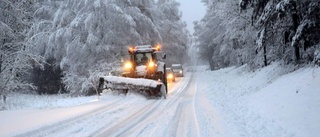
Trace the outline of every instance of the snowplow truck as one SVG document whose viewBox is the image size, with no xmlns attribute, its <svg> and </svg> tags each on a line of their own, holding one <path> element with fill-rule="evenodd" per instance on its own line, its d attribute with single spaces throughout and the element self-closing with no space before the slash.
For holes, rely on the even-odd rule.
<svg viewBox="0 0 320 137">
<path fill-rule="evenodd" d="M 126 93 L 129 91 L 139 92 L 147 96 L 152 97 L 166 97 L 167 91 L 166 67 L 165 63 L 157 59 L 160 58 L 165 59 L 166 55 L 160 51 L 160 45 L 153 46 L 149 45 L 139 45 L 141 46 L 129 47 L 128 51 L 130 59 L 124 62 L 123 67 L 123 71 L 122 76 L 100 76 L 99 83 L 98 87 L 100 92 L 105 89 L 110 89 L 114 91 L 118 91 Z"/>
</svg>

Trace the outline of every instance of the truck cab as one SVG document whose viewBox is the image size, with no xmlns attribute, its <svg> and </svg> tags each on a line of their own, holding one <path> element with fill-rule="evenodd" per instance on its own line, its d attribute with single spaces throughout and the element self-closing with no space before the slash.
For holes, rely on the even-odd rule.
<svg viewBox="0 0 320 137">
<path fill-rule="evenodd" d="M 124 77 L 137 78 L 144 78 L 156 80 L 160 80 L 166 85 L 167 81 L 166 80 L 166 67 L 164 62 L 158 60 L 158 54 L 163 54 L 160 50 L 160 45 L 153 46 L 149 45 L 139 45 L 141 46 L 129 47 L 128 51 L 130 56 L 130 59 L 124 63 L 122 76 Z M 165 55 L 164 54 L 163 59 L 165 59 Z"/>
</svg>

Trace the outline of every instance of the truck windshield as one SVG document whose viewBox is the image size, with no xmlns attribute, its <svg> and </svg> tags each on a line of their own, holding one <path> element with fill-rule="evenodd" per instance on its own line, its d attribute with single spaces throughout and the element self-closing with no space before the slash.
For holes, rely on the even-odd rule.
<svg viewBox="0 0 320 137">
<path fill-rule="evenodd" d="M 151 53 L 137 53 L 139 54 L 135 54 L 135 60 L 138 66 L 139 65 L 146 65 L 147 62 L 152 59 L 152 57 Z"/>
</svg>

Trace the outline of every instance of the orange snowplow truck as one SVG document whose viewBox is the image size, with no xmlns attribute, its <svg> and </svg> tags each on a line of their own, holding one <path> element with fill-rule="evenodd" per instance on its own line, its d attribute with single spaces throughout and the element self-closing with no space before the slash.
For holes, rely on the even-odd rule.
<svg viewBox="0 0 320 137">
<path fill-rule="evenodd" d="M 109 78 L 105 76 L 100 78 L 99 89 L 103 89 L 108 88 L 116 90 L 121 90 L 127 92 L 130 90 L 139 91 L 143 91 L 149 96 L 165 96 L 167 93 L 166 64 L 158 59 L 159 57 L 165 60 L 166 55 L 160 51 L 160 45 L 150 46 L 152 45 L 141 45 L 132 47 L 134 46 L 129 47 L 128 52 L 130 56 L 130 59 L 123 63 L 123 70 L 122 77 L 115 78 L 115 76 L 109 77 Z"/>
</svg>

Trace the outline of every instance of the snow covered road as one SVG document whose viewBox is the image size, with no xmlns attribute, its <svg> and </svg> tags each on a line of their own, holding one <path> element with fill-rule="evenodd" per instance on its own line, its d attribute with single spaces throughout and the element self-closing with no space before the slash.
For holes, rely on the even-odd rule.
<svg viewBox="0 0 320 137">
<path fill-rule="evenodd" d="M 54 109 L 30 111 L 30 114 L 26 115 L 21 115 L 17 118 L 11 117 L 6 123 L 12 127 L 2 126 L 1 136 L 9 136 L 13 135 L 22 136 L 199 136 L 199 130 L 194 107 L 195 82 L 191 74 L 183 78 L 177 78 L 177 82 L 173 83 L 169 83 L 169 91 L 167 99 L 147 99 L 141 96 L 133 94 L 116 96 L 108 94 L 103 96 L 100 100 L 78 106 Z M 15 114 L 22 111 L 14 111 L 11 116 L 17 116 Z M 7 115 L 0 114 L 3 116 L 11 115 L 9 110 Z M 28 124 L 21 124 L 22 121 Z M 44 120 L 36 119 L 40 118 Z"/>
<path fill-rule="evenodd" d="M 317 137 L 320 133 L 320 118 L 318 115 L 320 111 L 320 83 L 320 68 L 303 68 L 290 74 L 290 69 L 279 67 L 276 63 L 270 66 L 256 72 L 251 72 L 247 71 L 246 67 L 221 69 L 216 71 L 209 71 L 204 68 L 199 67 L 198 72 L 188 73 L 184 78 L 178 78 L 175 83 L 169 83 L 169 91 L 167 99 L 147 99 L 142 96 L 134 94 L 122 95 L 105 94 L 98 100 L 94 97 L 87 97 L 87 100 L 82 100 L 82 104 L 61 106 L 61 102 L 57 101 L 58 107 L 54 107 L 50 109 L 31 109 L 0 111 L 0 136 L 62 136 L 102 136 L 133 136 L 138 137 L 153 136 L 157 137 L 172 136 L 187 136 L 194 137 L 198 136 L 209 137 L 301 137 Z M 295 85 L 285 86 L 288 83 L 295 83 Z M 280 89 L 278 85 L 282 85 Z M 41 98 L 37 103 L 41 102 Z"/>
</svg>

